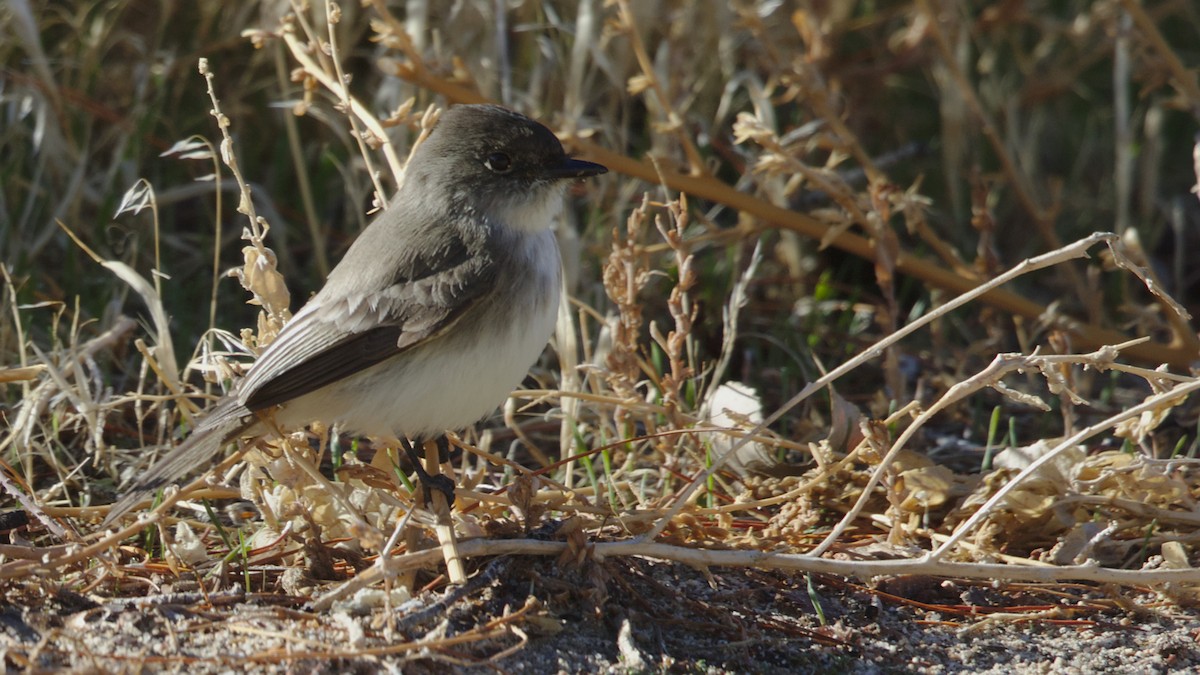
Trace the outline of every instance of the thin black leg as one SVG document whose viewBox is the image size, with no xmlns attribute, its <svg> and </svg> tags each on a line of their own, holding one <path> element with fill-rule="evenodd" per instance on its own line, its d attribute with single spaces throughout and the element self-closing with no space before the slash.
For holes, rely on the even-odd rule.
<svg viewBox="0 0 1200 675">
<path fill-rule="evenodd" d="M 437 490 L 446 495 L 448 504 L 453 505 L 455 486 L 453 480 L 443 474 L 435 476 L 428 473 L 424 467 L 423 458 L 408 438 L 400 438 L 401 443 L 406 453 L 413 465 L 419 481 L 425 489 L 424 500 L 425 505 L 428 505 L 430 498 L 430 490 Z M 441 457 L 442 449 L 439 442 L 439 457 Z"/>
</svg>

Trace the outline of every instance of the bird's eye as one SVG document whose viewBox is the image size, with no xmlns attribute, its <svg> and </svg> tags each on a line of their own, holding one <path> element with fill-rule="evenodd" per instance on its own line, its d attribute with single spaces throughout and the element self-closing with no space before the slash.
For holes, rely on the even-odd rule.
<svg viewBox="0 0 1200 675">
<path fill-rule="evenodd" d="M 487 156 L 484 163 L 488 169 L 496 173 L 502 174 L 507 173 L 512 169 L 512 161 L 508 154 L 497 152 Z"/>
</svg>

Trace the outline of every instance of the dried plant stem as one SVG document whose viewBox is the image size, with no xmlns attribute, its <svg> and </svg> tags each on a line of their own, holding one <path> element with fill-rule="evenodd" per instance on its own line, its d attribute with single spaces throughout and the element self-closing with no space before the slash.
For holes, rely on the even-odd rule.
<svg viewBox="0 0 1200 675">
<path fill-rule="evenodd" d="M 46 364 L 37 364 L 32 366 L 12 368 L 0 368 L 0 383 L 4 384 L 18 382 L 28 382 L 37 380 L 41 374 L 47 370 Z"/>
<path fill-rule="evenodd" d="M 1109 246 L 1114 264 L 1134 275 L 1145 287 L 1153 295 L 1158 299 L 1166 320 L 1172 329 L 1176 344 L 1192 352 L 1194 357 L 1200 354 L 1200 338 L 1190 324 L 1191 316 L 1185 307 L 1167 293 L 1154 273 L 1150 263 L 1140 249 L 1130 250 L 1123 239 L 1111 242 Z"/>
<path fill-rule="evenodd" d="M 1171 76 L 1171 81 L 1175 87 L 1188 101 L 1193 116 L 1200 120 L 1200 84 L 1193 69 L 1186 67 L 1174 49 L 1172 49 L 1163 36 L 1156 21 L 1147 14 L 1140 0 L 1120 0 L 1121 6 L 1132 18 L 1137 28 L 1159 58 L 1163 59 Z"/>
<path fill-rule="evenodd" d="M 364 135 L 359 128 L 359 115 L 349 114 L 352 109 L 347 77 L 344 72 L 338 47 L 336 26 L 340 21 L 341 11 L 339 6 L 329 0 L 325 0 L 328 35 L 329 58 L 339 86 L 332 91 L 338 98 L 338 104 L 342 111 L 346 112 L 346 118 L 351 128 L 352 135 L 357 145 L 375 189 L 377 202 L 380 210 L 386 209 L 388 202 L 388 196 L 379 180 L 378 171 L 374 168 L 375 162 L 372 154 L 369 150 Z M 387 143 L 387 135 L 376 138 L 376 142 Z M 367 115 L 370 119 L 375 119 L 375 115 Z M 319 41 L 313 40 L 319 47 Z"/>
<path fill-rule="evenodd" d="M 656 100 L 666 118 L 665 130 L 675 135 L 688 160 L 689 168 L 692 175 L 703 175 L 707 173 L 702 157 L 687 133 L 682 121 L 672 105 L 671 100 L 656 73 L 637 26 L 628 0 L 617 0 L 620 25 L 629 41 L 642 73 L 641 77 L 646 85 L 635 87 L 631 85 L 632 93 L 639 93 L 647 88 L 654 92 Z"/>
<path fill-rule="evenodd" d="M 445 562 L 450 583 L 455 584 L 465 583 L 467 576 L 452 520 L 451 505 L 447 500 L 446 495 L 437 490 L 431 490 L 426 486 L 426 494 L 431 498 L 435 522 L 433 529 L 440 545 L 439 550 Z M 439 450 L 436 441 L 429 441 L 424 444 L 425 464 L 430 475 L 437 476 L 441 471 Z"/>
<path fill-rule="evenodd" d="M 303 66 L 306 73 L 314 78 L 329 91 L 340 95 L 344 93 L 344 101 L 351 116 L 361 122 L 380 144 L 392 175 L 398 183 L 403 175 L 403 165 L 390 142 L 387 134 L 374 115 L 357 100 L 346 92 L 344 85 L 311 58 L 305 44 L 301 43 L 292 30 L 284 30 L 283 37 L 293 57 Z M 381 196 L 386 196 L 378 184 L 377 189 Z"/>
<path fill-rule="evenodd" d="M 746 567 L 839 575 L 852 578 L 867 579 L 886 576 L 915 575 L 972 579 L 1038 582 L 1089 581 L 1128 585 L 1200 583 L 1200 569 L 1123 570 L 1087 565 L 1057 566 L 1020 566 L 1005 564 L 947 562 L 938 560 L 843 560 L 811 557 L 807 555 L 764 552 L 699 549 L 635 540 L 591 543 L 592 553 L 596 558 L 639 556 L 679 562 L 700 568 L 713 566 Z M 314 611 L 326 611 L 336 601 L 404 569 L 437 564 L 442 552 L 433 549 L 396 556 L 389 560 L 389 570 L 374 566 L 313 601 Z M 462 542 L 458 552 L 465 558 L 516 555 L 560 556 L 568 549 L 569 543 L 538 540 L 494 540 L 478 538 Z"/>
<path fill-rule="evenodd" d="M 1045 372 L 1047 368 L 1065 362 L 1084 363 L 1099 370 L 1107 368 L 1115 359 L 1123 345 L 1104 347 L 1091 355 L 1028 356 L 1021 354 L 999 354 L 983 371 L 954 385 L 933 405 L 919 415 L 900 435 L 872 473 L 855 504 L 810 555 L 819 556 L 826 552 L 860 515 L 890 466 L 911 438 L 919 432 L 929 420 L 952 405 L 985 388 L 992 387 L 1004 394 L 1013 395 L 1011 391 L 1002 385 L 1002 378 L 1012 372 L 1038 371 Z M 1047 410 L 1049 406 L 1026 395 L 1021 402 Z M 1031 474 L 1028 469 L 1004 487 L 1003 492 L 1009 492 L 1021 478 Z M 1039 467 L 1048 457 L 1043 457 L 1034 464 Z"/>
<path fill-rule="evenodd" d="M 1028 477 L 1035 474 L 1043 465 L 1054 460 L 1060 454 L 1102 431 L 1115 427 L 1119 423 L 1139 416 L 1143 413 L 1161 408 L 1173 399 L 1179 399 L 1200 390 L 1200 380 L 1195 380 L 1158 394 L 1147 399 L 1137 406 L 1133 406 L 1079 431 L 1062 441 L 1033 462 L 1000 489 L 967 520 L 957 527 L 953 534 L 935 550 L 925 557 L 930 560 L 936 560 L 942 557 L 986 518 L 1019 485 Z"/>
<path fill-rule="evenodd" d="M 50 404 L 52 398 L 61 392 L 60 387 L 65 380 L 58 377 L 49 377 L 23 397 L 23 401 L 4 438 L 0 445 L 0 453 L 6 453 L 10 447 L 15 447 L 17 456 L 28 459 L 24 467 L 27 480 L 32 483 L 33 470 L 31 463 L 34 454 L 28 446 L 35 426 Z M 112 350 L 117 343 L 126 339 L 137 327 L 137 322 L 126 316 L 120 316 L 109 330 L 87 342 L 71 356 L 72 362 L 76 363 L 92 359 L 96 354 Z M 46 363 L 42 363 L 46 368 L 46 372 L 53 373 Z M 67 365 L 65 359 L 60 365 Z"/>
<path fill-rule="evenodd" d="M 249 222 L 250 241 L 259 247 L 266 233 L 264 220 L 257 215 L 251 195 L 250 187 L 242 175 L 234 149 L 233 141 L 228 132 L 230 121 L 221 111 L 214 84 L 215 77 L 209 68 L 207 59 L 201 58 L 198 64 L 198 69 L 205 81 L 208 95 L 213 105 L 212 114 L 222 134 L 222 141 L 219 147 L 222 160 L 230 170 L 238 184 L 241 195 L 238 211 L 246 215 Z"/>
<path fill-rule="evenodd" d="M 313 196 L 313 191 L 305 161 L 296 114 L 283 116 L 283 124 L 287 137 L 288 151 L 294 166 L 300 200 L 312 245 L 313 258 L 318 276 L 322 278 L 327 277 L 330 269 L 328 247 L 321 229 L 319 217 Z M 288 91 L 287 65 L 282 45 L 277 43 L 272 48 L 275 66 L 277 85 L 280 91 Z M 217 212 L 220 213 L 220 174 L 215 172 L 217 183 L 218 206 Z M 217 242 L 221 240 L 218 229 Z M 216 291 L 214 281 L 214 305 Z"/>
<path fill-rule="evenodd" d="M 639 295 L 649 281 L 650 273 L 641 241 L 650 209 L 649 196 L 644 196 L 641 205 L 627 217 L 624 234 L 617 226 L 613 226 L 611 250 L 603 269 L 603 282 L 605 291 L 617 311 L 617 316 L 610 323 L 612 334 L 612 346 L 605 359 L 606 368 L 604 374 L 610 388 L 619 398 L 632 402 L 640 400 L 637 384 L 646 370 L 642 363 L 639 351 L 640 333 L 644 323 L 643 302 Z M 629 410 L 619 406 L 614 417 L 618 424 L 627 424 L 630 420 Z"/>
<path fill-rule="evenodd" d="M 611 170 L 652 182 L 659 182 L 674 190 L 729 206 L 757 217 L 777 227 L 794 231 L 817 240 L 822 240 L 827 234 L 828 226 L 806 215 L 777 206 L 711 178 L 689 176 L 659 170 L 655 167 L 613 152 L 581 139 L 572 139 L 572 143 L 581 153 L 608 166 Z M 963 293 L 983 287 L 979 279 L 963 276 L 938 263 L 934 263 L 902 251 L 894 261 L 896 270 L 948 291 Z M 1195 359 L 1195 350 L 1180 345 L 1148 342 L 1131 347 L 1125 354 L 1150 363 L 1167 363 L 1178 368 L 1187 368 Z M 979 300 L 1013 314 L 1037 320 L 1047 312 L 1046 307 L 1012 292 L 986 284 L 989 291 L 979 296 Z M 1073 322 L 1063 328 L 1075 336 L 1083 347 L 1094 348 L 1128 341 L 1128 335 L 1092 324 Z M 853 233 L 843 232 L 828 242 L 833 246 L 868 260 L 875 260 L 876 251 L 869 240 Z"/>
<path fill-rule="evenodd" d="M 559 385 L 562 390 L 573 392 L 581 392 L 584 386 L 584 378 L 578 370 L 584 341 L 580 340 L 585 318 L 581 315 L 577 324 L 574 318 L 571 301 L 560 302 L 553 342 L 558 361 L 560 376 Z M 560 397 L 561 417 L 559 424 L 559 445 L 560 451 L 574 446 L 579 420 L 578 416 L 580 401 L 577 397 Z M 565 488 L 574 488 L 575 474 L 573 465 L 568 465 L 564 472 Z M 565 275 L 561 282 L 561 297 L 570 299 L 570 290 L 567 286 Z M 510 401 L 515 402 L 515 398 L 510 397 Z M 504 406 L 507 414 L 508 405 Z M 544 467 L 549 462 L 543 462 Z"/>
<path fill-rule="evenodd" d="M 1098 233 L 1059 249 L 1024 261 L 1012 269 L 970 292 L 963 294 L 872 345 L 857 356 L 811 383 L 785 403 L 749 433 L 754 436 L 764 432 L 788 411 L 813 394 L 864 363 L 879 356 L 883 351 L 903 338 L 953 310 L 990 292 L 994 292 L 995 288 L 1024 274 L 1075 258 L 1086 257 L 1088 249 L 1098 243 L 1116 240 L 1116 235 L 1109 233 Z M 744 439 L 735 443 L 677 495 L 671 509 L 651 530 L 638 538 L 648 540 L 658 536 L 670 521 L 677 516 L 694 493 L 749 441 Z"/>
<path fill-rule="evenodd" d="M 345 484 L 335 484 L 323 475 L 318 467 L 313 464 L 303 453 L 291 447 L 287 439 L 288 435 L 276 427 L 271 430 L 273 435 L 282 440 L 287 447 L 284 453 L 286 459 L 312 481 L 311 485 L 320 489 L 323 495 L 327 495 L 331 502 L 335 502 L 346 517 L 356 519 L 356 526 L 368 531 L 378 540 L 383 540 L 383 535 L 360 518 L 356 509 L 347 497 Z"/>
<path fill-rule="evenodd" d="M 686 196 L 682 195 L 667 204 L 671 225 L 667 225 L 661 215 L 657 215 L 654 220 L 656 227 L 673 252 L 678 277 L 668 299 L 668 310 L 676 326 L 664 337 L 655 322 L 650 323 L 651 335 L 668 358 L 670 372 L 664 374 L 657 383 L 664 406 L 669 410 L 668 417 L 674 427 L 680 426 L 681 406 L 685 403 L 682 391 L 684 386 L 695 374 L 695 358 L 692 328 L 697 315 L 688 292 L 697 282 L 690 242 L 685 235 L 689 221 Z"/>
<path fill-rule="evenodd" d="M 215 469 L 196 479 L 186 486 L 176 490 L 167 490 L 162 501 L 153 510 L 138 517 L 134 523 L 110 532 L 96 541 L 86 546 L 71 546 L 65 555 L 53 558 L 43 558 L 36 561 L 14 561 L 0 566 L 0 579 L 20 578 L 31 574 L 48 575 L 61 568 L 94 559 L 100 559 L 105 552 L 119 545 L 122 541 L 139 533 L 146 527 L 164 521 L 170 508 L 181 499 L 208 487 L 208 473 L 222 473 L 238 462 L 254 444 L 248 444 L 222 461 Z"/>
<path fill-rule="evenodd" d="M 11 470 L 6 463 L 0 463 L 0 490 L 9 495 L 26 512 L 41 522 L 46 529 L 57 537 L 73 541 L 78 541 L 79 537 L 73 529 L 69 531 L 48 515 L 40 506 L 35 498 L 37 492 L 30 488 L 29 484 L 24 482 L 19 486 L 11 479 L 16 477 L 16 472 Z"/>
<path fill-rule="evenodd" d="M 243 248 L 245 263 L 240 276 L 241 285 L 253 294 L 255 302 L 262 307 L 257 337 L 258 345 L 263 346 L 270 341 L 290 318 L 290 296 L 282 275 L 278 272 L 276 256 L 264 243 L 269 226 L 265 218 L 258 216 L 252 199 L 250 186 L 243 177 L 229 130 L 230 121 L 223 113 L 214 87 L 215 77 L 209 68 L 207 59 L 200 58 L 197 69 L 204 79 L 207 93 L 213 106 L 210 112 L 216 122 L 222 137 L 219 147 L 221 160 L 230 170 L 239 188 L 240 197 L 237 208 L 238 212 L 246 215 L 250 226 L 244 230 L 243 238 L 249 242 L 249 246 Z"/>
<path fill-rule="evenodd" d="M 188 664 L 212 662 L 236 665 L 244 670 L 247 663 L 280 664 L 299 661 L 322 662 L 361 659 L 414 652 L 430 652 L 434 650 L 449 650 L 454 647 L 495 640 L 511 636 L 512 631 L 506 624 L 518 624 L 529 611 L 538 606 L 532 599 L 519 609 L 467 630 L 448 637 L 435 637 L 428 639 L 390 643 L 383 646 L 342 649 L 328 648 L 322 644 L 290 637 L 290 641 L 323 647 L 319 649 L 308 649 L 290 648 L 286 653 L 274 650 L 239 656 L 235 659 L 213 658 L 205 659 L 197 658 L 189 659 Z M 250 627 L 230 624 L 231 629 L 251 633 L 260 632 Z M 524 646 L 524 638 L 516 647 Z"/>
<path fill-rule="evenodd" d="M 973 86 L 958 64 L 953 48 L 941 27 L 939 16 L 928 0 L 918 0 L 917 6 L 928 19 L 926 26 L 942 56 L 940 63 L 949 73 L 958 87 L 958 92 L 980 124 L 983 135 L 988 140 L 1005 171 L 1020 203 L 1033 220 L 1044 243 L 1049 247 L 1058 248 L 1062 246 L 1061 241 L 1053 228 L 1053 214 L 1047 211 L 1035 198 L 1030 187 L 1028 178 L 1006 147 L 995 124 L 976 95 Z M 955 11 L 952 6 L 943 6 L 944 11 Z"/>
</svg>

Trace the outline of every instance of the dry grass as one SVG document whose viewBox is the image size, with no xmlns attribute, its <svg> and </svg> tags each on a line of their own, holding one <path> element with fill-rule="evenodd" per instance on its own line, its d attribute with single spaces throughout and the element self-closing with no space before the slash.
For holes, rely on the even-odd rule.
<svg viewBox="0 0 1200 675">
<path fill-rule="evenodd" d="M 10 2 L 5 45 L 0 203 L 5 277 L 0 338 L 5 386 L 4 492 L 40 525 L 1 551 L 0 578 L 15 585 L 39 577 L 112 595 L 146 592 L 138 583 L 164 571 L 210 573 L 210 591 L 233 584 L 306 596 L 321 610 L 380 582 L 417 589 L 417 570 L 457 556 L 554 555 L 566 568 L 620 555 L 872 577 L 896 574 L 1148 586 L 1186 606 L 1200 588 L 1196 380 L 1188 371 L 1200 352 L 1192 318 L 1200 287 L 1188 261 L 1197 209 L 1191 133 L 1200 117 L 1194 62 L 1200 18 L 1188 3 L 1073 2 L 1059 14 L 1008 16 L 997 6 L 972 17 L 923 0 L 870 11 L 788 9 L 788 4 L 616 2 L 527 3 L 498 15 L 492 2 L 467 2 L 398 18 L 380 3 L 331 9 L 319 4 L 277 21 L 286 6 L 230 14 L 197 7 L 133 21 L 131 2 L 80 7 L 77 15 Z M 389 454 L 322 429 L 262 442 L 208 474 L 233 491 L 200 480 L 119 533 L 95 532 L 103 507 L 172 438 L 267 342 L 401 178 L 404 158 L 446 103 L 496 100 L 544 119 L 581 155 L 614 171 L 575 193 L 561 235 L 571 294 L 549 352 L 493 423 L 461 439 L 453 550 L 429 548 L 433 517 L 414 507 L 410 485 Z M 262 518 L 217 530 L 179 519 L 178 500 L 238 494 L 256 503 Z M 526 607 L 477 633 L 525 620 Z M 149 528 L 135 554 L 126 539 Z M 216 139 L 177 145 L 192 133 Z"/>
</svg>

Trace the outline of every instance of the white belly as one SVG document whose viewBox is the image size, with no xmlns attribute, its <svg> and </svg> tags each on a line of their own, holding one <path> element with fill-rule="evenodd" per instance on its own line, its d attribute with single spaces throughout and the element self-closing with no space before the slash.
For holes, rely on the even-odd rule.
<svg viewBox="0 0 1200 675">
<path fill-rule="evenodd" d="M 284 428 L 297 428 L 315 420 L 340 425 L 344 430 L 364 435 L 421 438 L 438 436 L 447 430 L 462 430 L 493 412 L 519 384 L 542 352 L 554 329 L 559 299 L 560 260 L 551 232 L 530 251 L 533 264 L 519 272 L 528 282 L 520 293 L 503 293 L 474 307 L 471 313 L 439 338 L 283 405 L 276 418 Z"/>
</svg>

